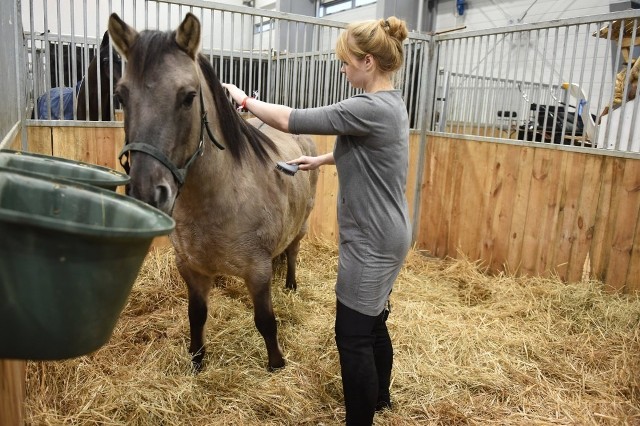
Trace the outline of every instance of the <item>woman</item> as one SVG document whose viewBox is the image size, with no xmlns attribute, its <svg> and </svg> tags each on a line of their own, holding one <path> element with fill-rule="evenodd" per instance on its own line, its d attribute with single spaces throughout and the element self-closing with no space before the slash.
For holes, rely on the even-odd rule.
<svg viewBox="0 0 640 426">
<path fill-rule="evenodd" d="M 294 109 L 285 106 L 266 103 L 249 97 L 234 85 L 224 84 L 234 101 L 266 123 L 285 132 L 300 134 L 337 134 L 334 151 L 317 157 L 302 156 L 287 162 L 299 165 L 299 170 L 312 170 L 326 164 L 336 164 L 339 183 L 338 213 L 339 233 L 339 263 L 336 287 L 337 305 L 335 325 L 335 337 L 340 359 L 346 414 L 346 424 L 351 425 L 371 425 L 376 411 L 391 407 L 389 390 L 393 356 L 393 349 L 386 324 L 391 290 L 410 246 L 411 230 L 405 193 L 408 158 L 409 123 L 406 107 L 399 91 L 393 88 L 392 76 L 403 64 L 403 41 L 408 35 L 405 22 L 394 17 L 386 19 L 351 23 L 339 37 L 336 48 L 337 57 L 343 62 L 341 69 L 352 86 L 365 92 L 324 108 Z"/>
</svg>

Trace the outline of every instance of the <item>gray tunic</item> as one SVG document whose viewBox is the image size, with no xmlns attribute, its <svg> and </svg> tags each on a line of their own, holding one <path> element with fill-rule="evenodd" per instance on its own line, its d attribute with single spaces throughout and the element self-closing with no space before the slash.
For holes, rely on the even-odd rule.
<svg viewBox="0 0 640 426">
<path fill-rule="evenodd" d="M 346 306 L 366 315 L 375 316 L 382 312 L 410 246 L 411 229 L 405 192 L 408 163 L 409 122 L 406 107 L 399 91 L 392 90 L 354 96 L 336 104 L 325 107 L 293 110 L 289 120 L 289 131 L 298 134 L 338 134 L 334 148 L 334 154 L 339 180 L 338 214 L 339 232 L 339 263 L 336 288 L 337 299 Z"/>
</svg>

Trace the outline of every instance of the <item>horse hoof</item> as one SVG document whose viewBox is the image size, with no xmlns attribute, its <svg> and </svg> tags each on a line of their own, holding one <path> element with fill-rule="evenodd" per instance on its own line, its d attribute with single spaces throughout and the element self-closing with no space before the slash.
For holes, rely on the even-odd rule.
<svg viewBox="0 0 640 426">
<path fill-rule="evenodd" d="M 284 369 L 285 365 L 285 363 L 281 364 L 283 365 L 278 366 L 274 366 L 268 365 L 267 368 L 268 372 L 272 372 L 270 373 L 276 372 L 280 370 Z"/>
<path fill-rule="evenodd" d="M 203 350 L 191 355 L 192 369 L 193 373 L 195 374 L 199 373 L 203 370 L 204 366 L 204 355 Z"/>
<path fill-rule="evenodd" d="M 204 364 L 202 361 L 198 362 L 194 361 L 192 361 L 192 373 L 194 374 L 198 374 L 203 370 Z"/>
</svg>

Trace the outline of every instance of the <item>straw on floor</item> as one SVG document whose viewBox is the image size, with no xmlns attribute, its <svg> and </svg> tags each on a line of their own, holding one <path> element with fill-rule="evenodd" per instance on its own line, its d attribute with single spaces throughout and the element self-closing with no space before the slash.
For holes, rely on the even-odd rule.
<svg viewBox="0 0 640 426">
<path fill-rule="evenodd" d="M 608 295 L 596 280 L 567 285 L 555 279 L 488 276 L 476 265 L 465 260 L 445 261 L 430 259 L 412 250 L 392 294 L 392 312 L 388 322 L 395 349 L 392 391 L 393 409 L 376 415 L 375 425 L 601 425 L 640 424 L 640 301 L 637 296 Z M 206 330 L 207 352 L 205 370 L 194 376 L 187 350 L 189 332 L 185 286 L 175 268 L 172 249 L 160 249 L 149 253 L 110 343 L 91 355 L 59 362 L 28 362 L 26 414 L 27 424 L 186 425 L 337 425 L 344 421 L 340 375 L 333 334 L 335 299 L 333 288 L 337 263 L 337 246 L 332 242 L 305 239 L 299 257 L 297 293 L 284 290 L 284 268 L 278 269 L 272 286 L 274 307 L 279 323 L 279 335 L 288 363 L 285 368 L 273 373 L 267 372 L 265 346 L 253 323 L 252 306 L 242 282 L 233 278 L 220 279 L 210 297 Z"/>
</svg>

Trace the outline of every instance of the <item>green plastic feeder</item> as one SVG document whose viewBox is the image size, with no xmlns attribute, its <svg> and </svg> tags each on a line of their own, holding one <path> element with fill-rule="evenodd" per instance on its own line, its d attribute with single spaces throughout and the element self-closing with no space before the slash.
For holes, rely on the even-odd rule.
<svg viewBox="0 0 640 426">
<path fill-rule="evenodd" d="M 59 177 L 114 190 L 120 185 L 124 185 L 128 183 L 130 179 L 128 175 L 106 167 L 56 157 L 10 150 L 0 150 L 0 167 L 29 171 L 51 177 Z"/>
<path fill-rule="evenodd" d="M 37 174 L 0 167 L 0 358 L 54 360 L 75 357 L 92 352 L 108 342 L 154 237 L 169 234 L 176 224 L 171 217 L 142 202 L 110 190 L 59 178 L 48 178 Z"/>
</svg>

